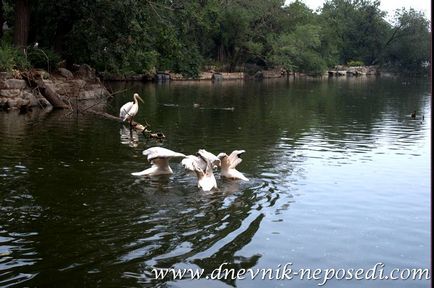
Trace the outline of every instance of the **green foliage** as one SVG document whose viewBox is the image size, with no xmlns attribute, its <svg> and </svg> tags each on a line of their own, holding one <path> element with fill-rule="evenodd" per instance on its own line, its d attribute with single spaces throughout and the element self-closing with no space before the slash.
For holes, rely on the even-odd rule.
<svg viewBox="0 0 434 288">
<path fill-rule="evenodd" d="M 351 60 L 347 62 L 347 65 L 351 67 L 364 66 L 364 62 L 359 60 Z"/>
<path fill-rule="evenodd" d="M 297 26 L 294 32 L 281 35 L 274 43 L 273 47 L 272 58 L 276 64 L 280 65 L 289 71 L 298 71 L 315 74 L 321 74 L 326 68 L 326 64 L 319 53 L 319 49 L 321 45 L 320 34 L 320 28 L 317 26 L 308 24 L 301 26 Z"/>
<path fill-rule="evenodd" d="M 2 0 L 3 2 L 3 13 L 4 19 L 9 25 L 9 26 L 14 23 L 14 15 L 15 17 L 14 10 L 14 2 L 17 0 Z"/>
<path fill-rule="evenodd" d="M 389 27 L 385 19 L 385 13 L 379 9 L 380 2 L 376 0 L 373 1 L 369 0 L 364 1 L 352 0 L 329 0 L 323 6 L 320 17 L 324 27 L 328 27 L 324 31 L 329 40 L 336 43 L 339 53 L 339 63 L 346 63 L 353 59 L 359 59 L 369 65 L 374 64 L 379 56 L 384 45 L 385 36 Z"/>
<path fill-rule="evenodd" d="M 195 47 L 188 48 L 184 47 L 180 52 L 179 56 L 174 67 L 175 72 L 178 72 L 187 77 L 197 78 L 202 64 L 202 59 L 198 51 Z"/>
<path fill-rule="evenodd" d="M 31 65 L 36 68 L 39 68 L 47 70 L 48 72 L 52 71 L 56 68 L 57 62 L 58 64 L 61 60 L 61 56 L 52 50 L 50 49 L 36 48 L 32 47 L 28 47 L 26 50 L 27 58 Z"/>
<path fill-rule="evenodd" d="M 397 10 L 395 16 L 395 23 L 393 31 L 390 32 L 389 45 L 386 50 L 385 65 L 394 70 L 398 70 L 399 72 L 416 73 L 426 72 L 427 67 L 430 57 L 430 23 L 421 12 L 417 12 L 412 9 L 408 10 L 402 9 L 404 10 Z"/>
<path fill-rule="evenodd" d="M 0 71 L 10 71 L 13 69 L 25 69 L 29 68 L 29 64 L 25 57 L 18 49 L 14 48 L 11 44 L 7 43 L 4 41 L 0 41 Z"/>
<path fill-rule="evenodd" d="M 303 2 L 297 0 L 282 8 L 287 16 L 283 18 L 285 30 L 293 31 L 295 27 L 299 25 L 314 24 L 317 22 L 316 15 Z"/>
<path fill-rule="evenodd" d="M 60 56 L 69 63 L 90 64 L 99 71 L 114 74 L 146 73 L 157 70 L 169 70 L 195 78 L 204 65 L 211 63 L 219 69 L 234 71 L 248 65 L 250 70 L 280 66 L 288 70 L 317 74 L 336 64 L 358 65 L 354 60 L 370 65 L 378 64 L 399 69 L 416 70 L 429 60 L 429 21 L 421 14 L 414 11 L 398 11 L 393 25 L 385 20 L 385 12 L 379 10 L 379 0 L 328 0 L 319 11 L 313 12 L 300 0 L 294 1 L 287 5 L 284 0 L 240 0 L 232 1 L 210 0 L 203 1 L 181 0 L 177 1 L 97 0 L 57 1 L 41 0 L 29 1 L 31 10 L 30 44 L 38 42 L 44 50 L 29 50 L 28 57 L 33 66 L 52 69 Z M 14 0 L 3 0 L 8 26 L 14 26 Z"/>
</svg>

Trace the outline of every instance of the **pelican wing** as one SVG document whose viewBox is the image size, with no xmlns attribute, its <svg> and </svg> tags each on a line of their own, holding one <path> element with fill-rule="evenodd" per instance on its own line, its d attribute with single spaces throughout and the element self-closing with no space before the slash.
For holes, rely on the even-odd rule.
<svg viewBox="0 0 434 288">
<path fill-rule="evenodd" d="M 205 173 L 207 177 L 214 177 L 213 173 L 213 169 L 212 164 L 207 158 L 206 164 L 206 168 Z"/>
<path fill-rule="evenodd" d="M 215 166 L 219 166 L 220 164 L 220 160 L 217 156 L 212 153 L 207 151 L 204 149 L 200 149 L 199 151 L 198 149 L 198 154 L 200 154 L 202 158 L 203 158 L 209 161 Z"/>
<path fill-rule="evenodd" d="M 152 147 L 143 151 L 143 155 L 147 156 L 147 160 L 150 161 L 151 161 L 156 158 L 163 158 L 182 157 L 186 157 L 186 155 L 164 148 L 160 147 Z"/>
<path fill-rule="evenodd" d="M 130 111 L 134 103 L 134 102 L 130 101 L 132 102 L 128 102 L 125 104 L 120 108 L 120 112 L 119 117 L 123 119 L 124 121 L 129 114 L 129 110 Z"/>
<path fill-rule="evenodd" d="M 223 170 L 227 170 L 229 168 L 230 164 L 228 159 L 228 155 L 226 153 L 222 152 L 217 155 L 218 159 L 219 157 L 220 163 L 220 168 Z"/>
<path fill-rule="evenodd" d="M 149 175 L 149 174 L 152 169 L 153 168 L 149 168 L 144 170 L 139 172 L 135 172 L 131 173 L 131 175 L 136 176 L 142 176 Z"/>
<path fill-rule="evenodd" d="M 183 165 L 184 169 L 191 171 L 195 171 L 195 169 L 193 165 L 193 163 L 198 167 L 199 167 L 203 170 L 205 170 L 206 164 L 206 162 L 199 157 L 198 157 L 194 155 L 188 155 L 181 161 L 182 167 Z"/>
<path fill-rule="evenodd" d="M 128 112 L 128 116 L 134 117 L 137 114 L 138 110 L 139 106 L 138 108 L 138 103 L 134 103 L 131 107 L 129 111 Z"/>
<path fill-rule="evenodd" d="M 195 169 L 196 174 L 198 178 L 198 187 L 202 189 L 204 191 L 210 191 L 215 188 L 217 188 L 217 184 L 213 173 L 213 165 L 210 160 L 210 159 L 203 157 L 207 155 L 207 153 L 203 153 L 204 151 L 199 150 L 198 153 L 199 158 L 202 158 L 202 161 L 204 161 L 206 165 L 205 169 L 198 168 L 196 162 L 192 162 Z"/>
<path fill-rule="evenodd" d="M 245 150 L 235 150 L 228 156 L 228 160 L 230 164 L 230 167 L 228 168 L 234 168 L 239 164 L 243 161 L 242 160 L 240 157 L 241 154 L 245 153 Z"/>
<path fill-rule="evenodd" d="M 194 160 L 192 157 L 196 157 L 192 155 L 189 155 L 181 161 L 181 165 L 185 168 L 184 169 L 191 171 L 195 171 L 194 170 L 193 164 Z"/>
<path fill-rule="evenodd" d="M 205 172 L 199 167 L 197 166 L 196 162 L 192 162 L 192 165 L 195 172 L 197 176 L 198 180 L 200 180 L 205 176 Z"/>
</svg>

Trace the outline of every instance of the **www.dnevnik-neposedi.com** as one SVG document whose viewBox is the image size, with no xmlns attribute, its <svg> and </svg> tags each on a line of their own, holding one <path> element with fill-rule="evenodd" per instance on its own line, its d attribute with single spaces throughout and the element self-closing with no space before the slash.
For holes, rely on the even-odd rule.
<svg viewBox="0 0 434 288">
<path fill-rule="evenodd" d="M 204 269 L 199 269 L 188 268 L 184 269 L 166 268 L 157 268 L 151 269 L 155 279 L 165 279 L 169 280 L 191 279 L 191 280 L 204 278 L 214 280 L 241 280 L 245 279 L 278 280 L 291 280 L 295 279 L 317 281 L 317 286 L 323 286 L 330 280 L 334 279 L 339 280 L 410 280 L 431 280 L 431 273 L 430 269 L 424 268 L 395 268 L 391 269 L 387 272 L 383 263 L 376 263 L 372 268 L 366 269 L 360 268 L 356 269 L 352 268 L 330 268 L 322 269 L 318 268 L 314 269 L 310 268 L 306 268 L 294 269 L 292 263 L 280 264 L 275 268 L 256 268 L 242 269 L 226 268 L 230 264 L 225 262 L 208 274 L 204 275 Z"/>
</svg>

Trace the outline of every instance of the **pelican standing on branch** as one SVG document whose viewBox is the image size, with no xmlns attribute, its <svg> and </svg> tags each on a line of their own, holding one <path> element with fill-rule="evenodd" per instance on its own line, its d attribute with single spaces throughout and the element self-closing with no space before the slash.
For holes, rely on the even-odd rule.
<svg viewBox="0 0 434 288">
<path fill-rule="evenodd" d="M 133 117 L 137 114 L 139 106 L 138 105 L 138 100 L 140 100 L 143 104 L 144 102 L 143 100 L 136 92 L 133 96 L 134 102 L 132 101 L 128 102 L 121 107 L 120 110 L 119 116 L 122 120 L 123 121 L 129 120 L 130 125 L 130 127 L 133 120 Z"/>
<path fill-rule="evenodd" d="M 153 165 L 147 169 L 140 172 L 130 173 L 134 176 L 152 176 L 168 174 L 173 174 L 173 172 L 169 165 L 169 159 L 175 157 L 186 157 L 186 155 L 164 148 L 160 147 L 152 147 L 143 151 L 143 155 L 147 156 L 147 160 Z"/>
</svg>

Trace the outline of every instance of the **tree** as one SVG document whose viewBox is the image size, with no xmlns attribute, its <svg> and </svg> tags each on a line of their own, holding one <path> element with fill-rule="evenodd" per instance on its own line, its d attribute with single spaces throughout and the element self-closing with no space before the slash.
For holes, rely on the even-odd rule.
<svg viewBox="0 0 434 288">
<path fill-rule="evenodd" d="M 0 39 L 2 38 L 3 34 L 3 25 L 5 21 L 4 14 L 3 2 L 4 1 L 0 0 Z"/>
<path fill-rule="evenodd" d="M 284 15 L 283 19 L 281 19 L 284 31 L 290 32 L 294 30 L 296 26 L 301 25 L 311 24 L 315 24 L 317 20 L 316 14 L 314 14 L 312 10 L 302 2 L 298 0 L 290 3 L 289 5 L 282 8 Z"/>
<path fill-rule="evenodd" d="M 414 62 L 419 66 L 427 60 L 429 39 L 428 23 L 424 16 L 412 11 L 401 11 L 394 24 L 390 24 L 384 19 L 385 13 L 379 9 L 379 0 L 328 0 L 319 11 L 314 12 L 303 3 L 297 0 L 285 6 L 283 0 L 179 0 L 175 1 L 165 0 L 74 0 L 37 0 L 1 0 L 0 14 L 13 29 L 14 46 L 22 48 L 37 41 L 40 49 L 57 63 L 54 51 L 69 63 L 88 63 L 98 70 L 114 74 L 146 73 L 157 70 L 168 70 L 195 77 L 205 65 L 217 65 L 220 69 L 232 71 L 241 67 L 255 73 L 257 69 L 267 69 L 278 65 L 292 71 L 302 71 L 308 73 L 318 73 L 328 67 L 354 60 L 362 61 L 366 64 L 385 64 L 389 66 L 414 68 Z"/>
<path fill-rule="evenodd" d="M 369 65 L 374 64 L 381 52 L 388 27 L 387 23 L 384 19 L 386 13 L 379 9 L 380 2 L 377 0 L 373 1 L 369 0 L 329 0 L 323 6 L 321 10 L 321 19 L 324 26 L 326 35 L 329 40 L 335 43 L 339 53 L 339 62 L 345 65 L 348 61 L 355 60 L 360 60 Z"/>
<path fill-rule="evenodd" d="M 427 64 L 430 59 L 430 40 L 431 36 L 430 27 L 430 22 L 427 20 L 422 12 L 418 12 L 413 9 L 408 10 L 404 9 L 400 10 L 398 9 L 395 14 L 394 28 L 389 32 L 389 36 L 385 46 L 385 65 L 406 72 L 421 72 L 424 67 L 427 68 Z"/>
<path fill-rule="evenodd" d="M 273 46 L 273 54 L 271 57 L 275 63 L 282 66 L 289 71 L 297 71 L 314 74 L 321 74 L 326 67 L 326 64 L 319 51 L 321 45 L 320 34 L 320 28 L 317 26 L 308 24 L 306 25 L 301 25 L 296 27 L 295 31 L 285 34 L 280 35 L 276 40 Z"/>
<path fill-rule="evenodd" d="M 30 24 L 30 7 L 29 0 L 16 0 L 15 8 L 14 39 L 14 45 L 18 48 L 22 48 L 27 47 Z"/>
</svg>

